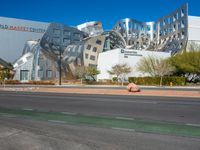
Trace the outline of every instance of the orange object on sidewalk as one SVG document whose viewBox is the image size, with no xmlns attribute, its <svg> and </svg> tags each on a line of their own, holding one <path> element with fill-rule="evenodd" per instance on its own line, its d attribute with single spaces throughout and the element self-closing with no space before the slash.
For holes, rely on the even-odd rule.
<svg viewBox="0 0 200 150">
<path fill-rule="evenodd" d="M 131 92 L 140 92 L 140 90 L 139 86 L 133 83 L 129 83 L 127 87 L 128 91 Z"/>
</svg>

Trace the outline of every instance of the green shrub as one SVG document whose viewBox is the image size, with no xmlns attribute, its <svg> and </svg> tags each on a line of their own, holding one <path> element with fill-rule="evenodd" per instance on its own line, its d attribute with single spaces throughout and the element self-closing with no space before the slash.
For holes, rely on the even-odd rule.
<svg viewBox="0 0 200 150">
<path fill-rule="evenodd" d="M 129 83 L 133 82 L 133 83 L 141 85 L 159 85 L 160 83 L 160 77 L 129 77 Z M 184 77 L 168 76 L 164 76 L 163 79 L 163 85 L 169 85 L 167 86 L 171 85 L 172 82 L 172 85 L 185 85 L 186 83 L 186 78 Z"/>
</svg>

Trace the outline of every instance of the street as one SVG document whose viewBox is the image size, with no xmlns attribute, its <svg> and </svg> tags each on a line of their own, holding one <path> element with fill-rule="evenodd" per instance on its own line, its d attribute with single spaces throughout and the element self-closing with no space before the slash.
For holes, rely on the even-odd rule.
<svg viewBox="0 0 200 150">
<path fill-rule="evenodd" d="M 161 97 L 157 96 L 153 97 L 147 96 L 135 96 L 131 95 L 127 96 L 113 95 L 99 95 L 77 94 L 38 93 L 30 92 L 12 92 L 0 91 L 0 149 L 29 150 L 59 149 L 74 150 L 132 150 L 134 149 L 139 150 L 192 150 L 200 150 L 200 136 L 195 136 L 182 132 L 176 134 L 175 131 L 165 133 L 163 126 L 165 127 L 165 123 L 169 126 L 171 122 L 173 126 L 182 129 L 182 126 L 189 125 L 188 130 L 189 132 L 191 127 L 195 134 L 200 131 L 200 116 L 200 102 L 198 98 Z M 137 123 L 141 126 L 141 120 L 147 122 L 146 129 L 142 131 L 140 126 L 139 130 L 128 128 L 121 128 L 120 122 L 123 126 L 124 120 L 128 123 Z M 161 122 L 159 130 L 153 130 L 156 132 L 148 132 L 154 122 Z M 106 119 L 108 122 L 109 126 L 105 126 L 101 123 Z M 65 116 L 73 118 L 69 119 L 63 120 Z M 120 125 L 114 125 L 116 120 Z M 83 121 L 76 121 L 76 117 Z M 64 112 L 66 116 L 59 114 Z M 91 117 L 95 115 L 95 119 Z M 107 117 L 102 119 L 101 117 Z M 92 122 L 94 120 L 97 122 Z"/>
</svg>

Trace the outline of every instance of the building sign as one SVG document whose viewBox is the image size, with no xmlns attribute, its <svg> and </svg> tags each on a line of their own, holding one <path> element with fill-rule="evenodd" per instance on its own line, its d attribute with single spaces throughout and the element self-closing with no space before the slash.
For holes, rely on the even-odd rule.
<svg viewBox="0 0 200 150">
<path fill-rule="evenodd" d="M 142 56 L 144 55 L 138 54 L 138 52 L 137 51 L 129 50 L 127 50 L 121 49 L 121 53 L 124 54 L 124 58 L 128 58 L 128 56 Z"/>
<path fill-rule="evenodd" d="M 32 32 L 39 33 L 43 33 L 47 30 L 40 28 L 29 27 L 23 26 L 15 26 L 3 24 L 0 24 L 0 29 L 7 30 L 21 31 L 26 32 Z"/>
</svg>

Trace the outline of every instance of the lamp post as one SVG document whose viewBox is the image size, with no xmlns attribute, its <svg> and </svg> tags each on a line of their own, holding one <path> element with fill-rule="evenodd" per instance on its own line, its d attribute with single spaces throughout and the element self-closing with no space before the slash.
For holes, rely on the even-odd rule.
<svg viewBox="0 0 200 150">
<path fill-rule="evenodd" d="M 62 66 L 61 68 L 62 64 L 61 52 L 61 48 L 59 48 L 59 61 L 58 59 L 59 65 L 59 85 L 61 85 L 62 71 Z"/>
</svg>

